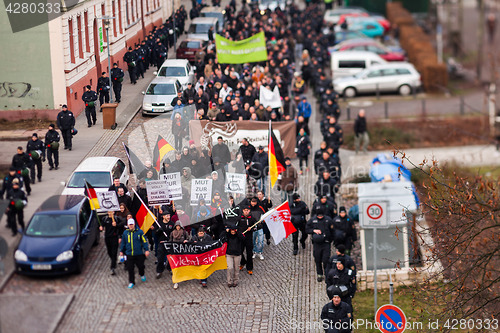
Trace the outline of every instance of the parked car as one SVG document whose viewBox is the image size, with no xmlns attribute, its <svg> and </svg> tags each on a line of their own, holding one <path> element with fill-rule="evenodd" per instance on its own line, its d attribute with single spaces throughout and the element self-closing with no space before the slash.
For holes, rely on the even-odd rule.
<svg viewBox="0 0 500 333">
<path fill-rule="evenodd" d="M 261 13 L 267 10 L 268 9 L 273 12 L 279 7 L 282 11 L 286 10 L 286 7 L 288 3 L 288 1 L 284 0 L 258 0 L 258 7 Z"/>
<path fill-rule="evenodd" d="M 192 20 L 187 32 L 187 38 L 201 39 L 205 41 L 209 40 L 208 36 L 208 32 L 210 27 L 214 27 L 214 33 L 219 33 L 219 25 L 218 18 L 214 17 L 197 17 Z"/>
<path fill-rule="evenodd" d="M 65 186 L 62 193 L 64 195 L 85 195 L 85 181 L 86 181 L 95 188 L 96 192 L 103 192 L 108 190 L 108 189 L 113 183 L 113 178 L 119 178 L 121 183 L 128 185 L 129 175 L 129 171 L 127 166 L 122 160 L 117 157 L 105 156 L 101 156 L 97 157 L 90 157 L 81 162 L 69 178 L 67 182 L 63 183 Z M 105 211 L 102 209 L 98 209 L 99 215 L 104 215 Z"/>
<path fill-rule="evenodd" d="M 384 36 L 383 35 L 385 31 L 384 28 L 381 24 L 374 20 L 368 17 L 349 17 L 347 19 L 348 25 L 348 29 L 361 32 L 368 37 L 373 38 Z M 342 29 L 337 25 L 336 30 L 340 31 Z"/>
<path fill-rule="evenodd" d="M 387 62 L 375 53 L 366 51 L 345 51 L 341 52 L 335 52 L 331 54 L 331 62 L 332 78 L 337 78 L 341 77 L 352 76 L 372 66 L 382 64 L 386 64 Z"/>
<path fill-rule="evenodd" d="M 324 15 L 324 22 L 328 24 L 337 24 L 341 16 L 345 14 L 354 13 L 367 13 L 367 12 L 364 8 L 360 7 L 356 7 L 352 6 L 354 7 L 344 7 L 333 9 L 327 10 Z"/>
<path fill-rule="evenodd" d="M 181 84 L 183 88 L 186 88 L 188 83 L 191 82 L 193 85 L 195 82 L 195 77 L 194 68 L 187 59 L 167 59 L 156 73 L 157 77 L 165 77 L 173 79 L 177 79 Z"/>
<path fill-rule="evenodd" d="M 400 62 L 402 63 L 391 63 L 373 66 L 353 76 L 335 79 L 333 81 L 334 89 L 342 95 L 350 98 L 360 94 L 376 93 L 377 89 L 381 92 L 398 92 L 405 97 L 421 87 L 421 78 L 414 66 L 408 63 Z"/>
<path fill-rule="evenodd" d="M 372 39 L 367 38 L 365 39 L 353 40 L 349 40 L 338 44 L 330 49 L 334 52 L 339 51 L 368 51 L 373 52 L 377 54 L 382 58 L 387 61 L 399 61 L 397 62 L 405 61 L 405 57 L 404 54 L 391 51 L 386 47 L 378 42 Z"/>
<path fill-rule="evenodd" d="M 224 17 L 225 10 L 221 7 L 220 7 L 209 6 L 205 7 L 201 10 L 200 15 L 202 17 L 216 17 L 218 20 L 218 26 L 217 31 L 221 31 L 223 29 L 225 21 L 225 15 Z"/>
<path fill-rule="evenodd" d="M 196 62 L 195 61 L 195 57 L 198 52 L 202 52 L 206 46 L 206 42 L 200 39 L 184 39 L 180 44 L 177 49 L 176 56 L 177 59 L 186 59 L 192 63 Z"/>
<path fill-rule="evenodd" d="M 147 89 L 143 94 L 142 115 L 155 115 L 172 111 L 173 107 L 171 104 L 172 100 L 176 97 L 178 92 L 182 90 L 181 84 L 177 79 L 161 77 L 156 77 L 149 85 Z"/>
<path fill-rule="evenodd" d="M 349 13 L 341 16 L 338 21 L 338 26 L 342 25 L 343 21 L 347 21 L 349 29 L 351 29 L 350 25 L 358 21 L 364 21 L 362 20 L 376 22 L 382 26 L 385 32 L 389 31 L 391 26 L 390 23 L 384 16 L 364 13 Z"/>
<path fill-rule="evenodd" d="M 89 199 L 84 196 L 76 195 L 55 195 L 48 198 L 35 212 L 29 222 L 14 253 L 15 268 L 17 273 L 28 275 L 43 275 L 62 274 L 74 272 L 81 273 L 84 264 L 84 260 L 93 245 L 98 245 L 100 238 L 97 214 L 90 207 Z"/>
<path fill-rule="evenodd" d="M 342 30 L 340 31 L 336 31 L 335 34 L 335 44 L 338 44 L 345 41 L 355 39 L 364 39 L 369 37 L 363 34 L 363 33 L 359 31 L 349 30 Z"/>
</svg>

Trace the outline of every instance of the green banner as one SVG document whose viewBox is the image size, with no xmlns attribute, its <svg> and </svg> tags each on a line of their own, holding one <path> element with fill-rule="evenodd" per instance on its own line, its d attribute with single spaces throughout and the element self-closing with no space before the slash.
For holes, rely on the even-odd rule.
<svg viewBox="0 0 500 333">
<path fill-rule="evenodd" d="M 238 64 L 267 61 L 267 55 L 266 42 L 264 32 L 259 33 L 242 41 L 231 41 L 217 34 L 215 36 L 217 57 L 219 63 Z"/>
<path fill-rule="evenodd" d="M 103 50 L 103 28 L 101 27 L 99 27 L 99 41 L 100 51 L 102 54 Z"/>
</svg>

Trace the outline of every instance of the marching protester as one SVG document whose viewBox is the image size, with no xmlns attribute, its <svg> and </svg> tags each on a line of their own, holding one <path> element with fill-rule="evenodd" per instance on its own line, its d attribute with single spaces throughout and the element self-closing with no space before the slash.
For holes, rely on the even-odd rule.
<svg viewBox="0 0 500 333">
<path fill-rule="evenodd" d="M 239 233 L 244 234 L 244 239 L 242 243 L 242 249 L 241 260 L 239 269 L 242 270 L 246 267 L 248 275 L 253 275 L 253 250 L 254 246 L 253 239 L 253 234 L 256 229 L 255 225 L 256 221 L 254 217 L 251 214 L 251 210 L 250 206 L 243 206 L 242 209 L 242 214 L 237 224 Z M 243 252 L 246 252 L 246 258 L 245 256 Z"/>
<path fill-rule="evenodd" d="M 190 239 L 189 233 L 185 231 L 180 222 L 181 221 L 176 221 L 175 224 L 174 228 L 170 234 L 169 240 L 170 242 L 181 243 L 187 243 Z M 178 283 L 174 283 L 173 289 L 178 289 Z"/>
<path fill-rule="evenodd" d="M 121 217 L 116 215 L 114 211 L 108 211 L 106 217 L 101 221 L 100 231 L 106 231 L 104 236 L 107 253 L 110 258 L 111 263 L 110 266 L 111 271 L 111 275 L 116 275 L 115 271 L 117 264 L 117 257 L 119 245 L 119 238 L 122 233 L 123 229 L 125 225 L 125 221 Z"/>
<path fill-rule="evenodd" d="M 131 289 L 135 286 L 135 267 L 137 266 L 142 282 L 146 282 L 145 269 L 145 260 L 149 255 L 148 243 L 142 230 L 137 227 L 133 218 L 127 220 L 127 228 L 123 233 L 120 246 L 120 256 L 126 255 L 126 268 L 128 271 L 128 282 L 129 280 L 128 288 Z"/>
<path fill-rule="evenodd" d="M 278 180 L 279 189 L 281 190 L 281 196 L 282 202 L 287 201 L 292 202 L 292 195 L 298 188 L 298 176 L 297 172 L 293 166 L 289 157 L 285 157 L 285 170 L 281 175 L 281 179 Z"/>
<path fill-rule="evenodd" d="M 201 244 L 206 243 L 212 241 L 212 237 L 206 233 L 204 228 L 202 227 L 198 229 L 197 234 L 193 237 L 191 241 L 194 243 Z M 200 282 L 203 288 L 206 288 L 207 286 L 207 278 L 203 279 Z"/>
<path fill-rule="evenodd" d="M 171 215 L 169 211 L 164 211 L 162 217 L 158 224 L 153 224 L 152 228 L 155 232 L 155 236 L 158 243 L 157 257 L 156 276 L 157 279 L 161 278 L 162 275 L 165 269 L 165 265 L 167 260 L 167 255 L 165 247 L 162 243 L 169 240 L 171 234 L 174 228 L 174 224 L 171 219 Z M 177 221 L 175 224 L 177 225 Z"/>
<path fill-rule="evenodd" d="M 240 262 L 242 254 L 242 250 L 244 245 L 245 240 L 245 236 L 239 231 L 239 227 L 234 224 L 230 224 L 226 229 L 225 232 L 221 235 L 221 239 L 227 243 L 226 257 L 227 265 L 227 281 L 228 287 L 237 287 L 239 280 L 239 272 L 241 269 Z"/>
</svg>

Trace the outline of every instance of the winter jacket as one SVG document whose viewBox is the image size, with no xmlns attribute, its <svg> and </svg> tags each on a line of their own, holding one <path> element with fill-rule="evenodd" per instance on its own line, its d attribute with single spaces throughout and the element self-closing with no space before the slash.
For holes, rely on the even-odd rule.
<svg viewBox="0 0 500 333">
<path fill-rule="evenodd" d="M 309 208 L 308 208 L 306 203 L 302 201 L 294 201 L 290 204 L 291 220 L 292 224 L 297 227 L 300 226 L 305 225 L 306 221 L 306 217 L 309 213 Z"/>
<path fill-rule="evenodd" d="M 311 142 L 308 135 L 307 134 L 301 135 L 299 133 L 299 136 L 297 136 L 296 149 L 296 153 L 298 157 L 306 158 L 309 156 L 310 152 Z"/>
<path fill-rule="evenodd" d="M 331 243 L 331 231 L 333 228 L 332 221 L 329 217 L 325 216 L 321 219 L 316 216 L 312 216 L 314 217 L 310 218 L 306 225 L 306 233 L 311 234 L 313 243 L 314 244 Z M 321 234 L 314 233 L 314 230 L 320 230 Z"/>
<path fill-rule="evenodd" d="M 286 166 L 286 168 L 282 174 L 281 175 L 281 179 L 278 180 L 279 188 L 282 191 L 290 192 L 294 192 L 298 187 L 298 177 L 297 172 L 294 167 L 291 165 L 290 166 Z"/>
<path fill-rule="evenodd" d="M 221 240 L 226 242 L 227 244 L 226 254 L 229 255 L 237 256 L 241 256 L 242 254 L 242 243 L 245 241 L 246 237 L 242 233 L 238 231 L 235 235 L 232 235 L 231 232 L 224 231 L 221 236 Z"/>
<path fill-rule="evenodd" d="M 148 250 L 148 242 L 144 236 L 144 232 L 136 226 L 132 232 L 128 228 L 123 232 L 122 239 L 120 246 L 120 252 L 121 252 L 128 256 L 132 256 L 143 255 Z"/>
</svg>

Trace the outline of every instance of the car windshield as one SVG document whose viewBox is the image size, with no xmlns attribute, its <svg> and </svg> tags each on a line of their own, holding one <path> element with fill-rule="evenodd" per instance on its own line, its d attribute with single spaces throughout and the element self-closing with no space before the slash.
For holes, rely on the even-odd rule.
<svg viewBox="0 0 500 333">
<path fill-rule="evenodd" d="M 175 77 L 186 76 L 186 73 L 184 68 L 182 67 L 174 67 L 168 66 L 170 67 L 163 67 L 161 68 L 159 73 L 158 76 L 171 77 Z"/>
<path fill-rule="evenodd" d="M 175 95 L 176 93 L 175 89 L 174 84 L 157 84 L 151 83 L 153 84 L 150 84 L 146 92 L 146 95 Z"/>
<path fill-rule="evenodd" d="M 101 188 L 108 188 L 111 184 L 111 178 L 109 172 L 92 172 L 75 172 L 69 181 L 67 185 L 68 188 L 83 188 L 86 181 L 94 187 Z"/>
<path fill-rule="evenodd" d="M 199 34 L 209 33 L 208 32 L 209 30 L 212 25 L 210 24 L 191 24 L 189 28 L 189 29 L 188 33 Z"/>
<path fill-rule="evenodd" d="M 184 41 L 180 44 L 179 48 L 184 48 L 197 49 L 201 47 L 200 42 L 198 41 Z"/>
<path fill-rule="evenodd" d="M 30 236 L 43 237 L 63 237 L 76 235 L 77 229 L 77 221 L 75 215 L 63 214 L 37 214 L 39 215 L 34 215 L 26 231 L 26 235 Z"/>
</svg>

